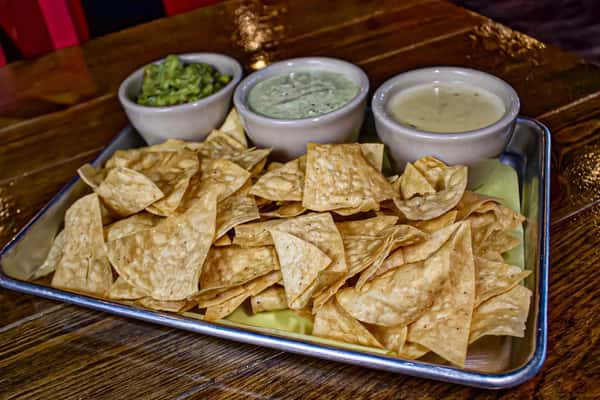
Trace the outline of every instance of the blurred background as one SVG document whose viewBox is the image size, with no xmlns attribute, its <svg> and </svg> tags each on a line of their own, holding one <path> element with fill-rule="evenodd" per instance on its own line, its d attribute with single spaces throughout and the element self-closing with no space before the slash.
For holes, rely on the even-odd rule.
<svg viewBox="0 0 600 400">
<path fill-rule="evenodd" d="M 0 0 L 0 66 L 19 59 L 36 57 L 53 50 L 82 43 L 92 38 L 155 19 L 186 12 L 220 2 L 220 0 Z M 477 12 L 543 41 L 573 52 L 590 61 L 600 64 L 600 0 L 450 0 L 454 3 Z"/>
</svg>

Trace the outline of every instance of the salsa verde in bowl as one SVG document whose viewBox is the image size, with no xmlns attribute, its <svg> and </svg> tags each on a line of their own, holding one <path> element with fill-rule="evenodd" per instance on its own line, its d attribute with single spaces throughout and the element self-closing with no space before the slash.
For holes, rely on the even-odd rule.
<svg viewBox="0 0 600 400">
<path fill-rule="evenodd" d="M 180 68 L 173 63 L 166 65 L 166 59 L 158 60 L 150 64 L 167 66 L 161 75 L 157 69 L 152 81 L 149 90 L 144 91 L 144 70 L 149 71 L 148 65 L 140 68 L 127 77 L 120 85 L 118 93 L 119 99 L 131 123 L 142 136 L 148 144 L 156 144 L 171 138 L 196 141 L 201 141 L 224 120 L 229 109 L 233 92 L 242 75 L 242 68 L 238 61 L 226 55 L 215 53 L 190 53 L 177 56 L 184 65 L 208 65 L 211 71 L 205 71 L 205 66 L 195 71 L 185 71 L 181 74 L 172 74 L 168 68 Z M 157 95 L 161 101 L 150 104 L 138 104 L 141 98 L 148 103 L 151 95 Z M 209 74 L 213 81 L 211 87 L 201 79 L 207 79 Z M 197 94 L 194 89 L 191 84 L 201 83 Z M 178 103 L 182 104 L 161 106 L 161 104 L 167 104 Z M 226 75 L 227 79 L 219 78 Z M 161 84 L 165 86 L 162 91 Z"/>
<path fill-rule="evenodd" d="M 338 143 L 356 141 L 363 121 L 369 84 L 368 78 L 362 69 L 355 65 L 339 59 L 320 57 L 307 57 L 287 60 L 275 63 L 246 77 L 238 86 L 234 94 L 234 103 L 239 113 L 247 134 L 258 147 L 272 147 L 274 156 L 283 160 L 295 158 L 305 153 L 307 142 Z"/>
</svg>

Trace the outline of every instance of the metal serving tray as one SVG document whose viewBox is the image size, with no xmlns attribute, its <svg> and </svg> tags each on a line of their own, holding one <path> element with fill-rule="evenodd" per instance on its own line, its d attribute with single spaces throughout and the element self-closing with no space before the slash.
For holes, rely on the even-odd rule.
<svg viewBox="0 0 600 400">
<path fill-rule="evenodd" d="M 289 335 L 252 327 L 239 327 L 209 322 L 178 315 L 153 311 L 64 291 L 41 284 L 26 281 L 31 274 L 45 259 L 54 237 L 62 226 L 65 211 L 74 201 L 85 193 L 87 188 L 76 176 L 0 251 L 0 286 L 12 290 L 78 305 L 114 314 L 213 336 L 376 369 L 484 388 L 505 388 L 517 385 L 533 377 L 540 369 L 545 359 L 547 338 L 547 296 L 548 278 L 550 145 L 550 134 L 547 128 L 533 119 L 519 117 L 514 135 L 500 159 L 518 173 L 522 212 L 527 218 L 524 228 L 525 268 L 534 271 L 525 282 L 533 294 L 525 338 L 495 337 L 480 340 L 469 352 L 466 369 L 439 364 L 440 360 L 410 361 L 384 355 L 353 350 L 306 341 Z M 116 150 L 143 146 L 145 141 L 130 127 L 126 127 L 94 161 L 94 165 L 102 165 Z"/>
</svg>

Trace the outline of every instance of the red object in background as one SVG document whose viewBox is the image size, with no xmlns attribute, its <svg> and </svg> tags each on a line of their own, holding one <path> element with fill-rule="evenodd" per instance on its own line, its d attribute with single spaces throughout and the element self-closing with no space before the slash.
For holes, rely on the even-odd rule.
<svg viewBox="0 0 600 400">
<path fill-rule="evenodd" d="M 0 48 L 0 67 L 4 66 L 6 63 L 6 56 L 5 58 L 1 45 Z"/>
<path fill-rule="evenodd" d="M 169 16 L 190 11 L 194 9 L 203 7 L 215 4 L 220 2 L 223 0 L 163 0 L 164 7 L 165 9 L 165 13 Z"/>
<path fill-rule="evenodd" d="M 79 44 L 89 38 L 85 16 L 81 8 L 80 0 L 0 0 L 0 24 L 25 58 L 38 56 L 53 50 Z"/>
</svg>

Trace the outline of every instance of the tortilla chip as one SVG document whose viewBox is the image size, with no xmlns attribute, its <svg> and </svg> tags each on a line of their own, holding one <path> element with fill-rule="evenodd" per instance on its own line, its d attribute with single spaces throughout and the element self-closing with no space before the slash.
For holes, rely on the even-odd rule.
<svg viewBox="0 0 600 400">
<path fill-rule="evenodd" d="M 411 360 L 419 359 L 430 351 L 429 349 L 416 343 L 408 342 L 410 341 L 405 341 L 404 346 L 397 353 L 398 357 L 406 359 Z"/>
<path fill-rule="evenodd" d="M 408 330 L 407 326 L 383 327 L 384 326 L 371 325 L 369 328 L 370 331 L 378 341 L 378 342 L 382 344 L 384 348 L 389 350 L 397 354 L 401 352 L 405 344 Z"/>
<path fill-rule="evenodd" d="M 511 234 L 503 231 L 497 231 L 490 235 L 479 245 L 475 245 L 473 249 L 476 255 L 492 260 L 502 261 L 502 254 L 510 250 L 519 245 L 521 241 Z"/>
<path fill-rule="evenodd" d="M 95 190 L 102 199 L 109 209 L 121 217 L 125 217 L 139 212 L 164 197 L 163 193 L 154 182 L 142 174 L 132 169 L 121 167 L 117 167 L 109 170 L 105 178 Z"/>
<path fill-rule="evenodd" d="M 216 224 L 217 226 L 216 238 L 218 239 L 224 235 L 231 229 L 238 225 L 260 218 L 259 210 L 253 197 L 249 196 L 231 196 L 218 203 Z"/>
<path fill-rule="evenodd" d="M 274 218 L 289 218 L 297 216 L 302 214 L 307 210 L 303 207 L 301 202 L 290 202 L 280 206 L 274 210 L 267 212 L 262 212 L 261 215 L 262 216 Z"/>
<path fill-rule="evenodd" d="M 503 262 L 495 262 L 479 257 L 475 257 L 476 286 L 475 307 L 487 300 L 491 298 L 499 295 L 511 289 L 518 284 L 524 279 L 531 274 L 531 271 L 525 271 L 517 266 L 507 264 Z"/>
<path fill-rule="evenodd" d="M 449 276 L 451 267 L 450 260 L 451 246 L 444 246 L 428 258 L 422 265 L 417 263 L 407 264 L 367 282 L 361 292 L 355 288 L 346 288 L 339 291 L 336 296 L 338 301 L 343 308 L 354 317 L 363 322 L 384 326 L 405 326 L 419 318 L 432 304 L 443 288 Z"/>
<path fill-rule="evenodd" d="M 411 163 L 407 163 L 404 172 L 399 179 L 399 186 L 401 195 L 404 200 L 410 199 L 416 195 L 422 196 L 428 194 L 432 194 L 436 192 L 435 189 L 427 180 Z"/>
<path fill-rule="evenodd" d="M 225 120 L 219 129 L 221 131 L 226 133 L 240 143 L 246 148 L 248 147 L 246 136 L 238 113 L 235 107 L 233 107 L 228 114 Z"/>
<path fill-rule="evenodd" d="M 279 259 L 288 306 L 292 309 L 300 309 L 306 306 L 311 295 L 305 295 L 310 287 L 314 291 L 314 283 L 322 272 L 332 263 L 332 259 L 326 254 L 314 245 L 300 238 L 286 232 L 277 230 L 282 226 L 278 226 L 277 229 L 271 229 L 270 231 Z"/>
<path fill-rule="evenodd" d="M 450 238 L 459 227 L 461 223 L 455 223 L 432 233 L 428 240 L 413 245 L 407 246 L 403 248 L 405 263 L 413 263 L 427 259 L 432 254 L 442 247 Z"/>
<path fill-rule="evenodd" d="M 169 138 L 165 142 L 145 147 L 144 148 L 145 151 L 168 151 L 177 152 L 183 150 L 192 150 L 201 143 L 195 142 L 190 142 L 178 139 Z"/>
<path fill-rule="evenodd" d="M 186 300 L 167 301 L 161 300 L 157 300 L 150 297 L 145 297 L 138 300 L 137 303 L 142 306 L 146 308 L 158 311 L 164 311 L 176 313 L 180 313 L 188 310 L 194 307 L 196 305 Z"/>
<path fill-rule="evenodd" d="M 255 178 L 260 176 L 263 172 L 267 162 L 267 158 L 265 157 L 255 165 L 249 170 L 250 173 L 252 178 Z"/>
<path fill-rule="evenodd" d="M 447 167 L 442 170 L 440 178 L 443 179 L 442 183 L 442 187 L 438 192 L 421 195 L 417 195 L 407 200 L 402 200 L 398 197 L 394 197 L 394 203 L 403 215 L 410 220 L 427 220 L 435 218 L 447 212 L 457 205 L 463 196 L 467 183 L 467 167 L 463 166 L 456 166 L 454 167 Z"/>
<path fill-rule="evenodd" d="M 238 296 L 245 292 L 243 284 L 238 286 L 227 288 L 222 288 L 203 290 L 199 291 L 197 295 L 192 296 L 190 299 L 200 308 L 205 308 L 221 304 L 228 300 Z"/>
<path fill-rule="evenodd" d="M 43 264 L 38 268 L 34 271 L 30 279 L 33 280 L 46 276 L 55 271 L 58 264 L 63 254 L 65 243 L 65 235 L 64 230 L 61 230 L 56 236 Z"/>
<path fill-rule="evenodd" d="M 330 213 L 313 213 L 284 220 L 281 224 L 277 225 L 275 229 L 279 231 L 288 233 L 308 242 L 316 247 L 323 252 L 331 259 L 331 263 L 327 269 L 319 276 L 319 281 L 316 288 L 317 292 L 334 282 L 346 274 L 348 270 L 345 258 L 344 247 L 342 239 Z"/>
<path fill-rule="evenodd" d="M 129 235 L 108 243 L 108 252 L 112 265 L 125 280 L 147 293 L 156 300 L 182 300 L 198 292 L 198 284 L 203 263 L 214 238 L 216 213 L 216 192 L 206 192 L 199 195 L 197 202 L 182 214 L 170 217 L 155 227 Z"/>
<path fill-rule="evenodd" d="M 402 248 L 398 248 L 391 253 L 387 257 L 382 264 L 375 273 L 375 276 L 379 276 L 389 271 L 401 266 L 405 264 L 404 252 Z"/>
<path fill-rule="evenodd" d="M 315 336 L 341 341 L 343 342 L 378 348 L 383 348 L 382 344 L 358 321 L 350 315 L 333 299 L 321 308 L 320 308 L 316 314 L 312 334 Z"/>
<path fill-rule="evenodd" d="M 269 232 L 269 229 L 274 228 L 284 222 L 286 220 L 280 219 L 272 220 L 239 225 L 234 228 L 235 235 L 233 240 L 233 244 L 243 247 L 258 247 L 262 246 L 273 245 L 273 241 Z"/>
<path fill-rule="evenodd" d="M 56 287 L 103 296 L 109 291 L 113 281 L 112 271 L 107 256 L 104 240 L 99 197 L 95 194 L 89 194 L 77 200 L 67 211 L 65 215 L 64 240 L 65 240 L 62 257 L 58 263 L 52 280 L 51 285 Z"/>
<path fill-rule="evenodd" d="M 491 298 L 474 309 L 470 332 L 469 343 L 473 343 L 480 338 L 487 335 L 504 335 L 518 337 L 524 337 L 527 318 L 530 306 L 530 300 L 532 292 L 520 284 L 510 290 L 498 296 Z"/>
<path fill-rule="evenodd" d="M 456 206 L 457 214 L 457 220 L 460 221 L 465 219 L 475 212 L 481 209 L 485 204 L 490 203 L 499 203 L 500 200 L 494 197 L 484 195 L 467 190 L 466 190 L 463 195 L 460 201 Z"/>
<path fill-rule="evenodd" d="M 306 156 L 300 157 L 285 164 L 281 167 L 266 173 L 259 178 L 250 191 L 251 194 L 273 201 L 302 201 L 303 195 L 304 177 L 306 162 Z"/>
<path fill-rule="evenodd" d="M 248 171 L 251 171 L 251 176 L 256 176 L 260 172 L 261 172 L 267 157 L 271 153 L 271 148 L 261 149 L 252 148 L 245 151 L 241 153 L 231 156 L 225 157 Z"/>
<path fill-rule="evenodd" d="M 229 246 L 225 247 L 213 247 L 209 252 L 206 260 L 204 264 L 200 278 L 200 288 L 204 289 L 236 286 L 250 281 L 256 278 L 264 275 L 279 268 L 276 256 L 272 247 L 261 247 L 243 248 L 236 246 Z"/>
<path fill-rule="evenodd" d="M 141 173 L 155 183 L 165 196 L 148 207 L 147 211 L 157 215 L 166 216 L 173 214 L 179 205 L 191 178 L 199 170 L 199 162 L 196 153 L 188 150 L 175 151 L 150 151 L 143 149 L 119 150 L 106 162 L 106 168 L 126 167 Z"/>
<path fill-rule="evenodd" d="M 383 215 L 365 219 L 353 221 L 348 221 L 336 223 L 336 225 L 342 237 L 356 235 L 375 235 L 387 227 L 395 225 L 398 220 L 398 216 L 391 216 Z"/>
<path fill-rule="evenodd" d="M 445 227 L 451 225 L 456 222 L 457 218 L 457 210 L 452 210 L 440 216 L 430 220 L 424 221 L 417 221 L 410 224 L 423 231 L 428 233 L 432 233 Z"/>
<path fill-rule="evenodd" d="M 303 205 L 308 209 L 318 211 L 324 211 L 348 208 L 357 209 L 364 209 L 366 205 L 372 207 L 382 201 L 393 198 L 395 194 L 394 190 L 384 176 L 371 165 L 364 157 L 359 144 L 346 144 L 326 145 L 311 143 L 307 145 L 307 159 L 303 197 Z"/>
<path fill-rule="evenodd" d="M 214 306 L 207 307 L 204 319 L 207 321 L 216 321 L 226 317 L 234 311 L 248 298 L 262 292 L 262 291 L 280 281 L 282 276 L 280 271 L 275 271 L 247 283 L 243 285 L 244 292 L 243 293 L 224 302 Z"/>
<path fill-rule="evenodd" d="M 239 154 L 247 150 L 247 146 L 245 146 L 238 140 L 232 137 L 229 133 L 214 129 L 197 150 L 200 156 L 204 158 L 218 159 L 231 157 Z"/>
<path fill-rule="evenodd" d="M 267 166 L 267 171 L 269 172 L 281 167 L 286 164 L 284 163 L 275 161 L 271 161 Z"/>
<path fill-rule="evenodd" d="M 384 155 L 384 143 L 361 143 L 360 145 L 362 153 L 364 157 L 374 168 L 380 172 L 382 171 Z"/>
<path fill-rule="evenodd" d="M 102 169 L 98 170 L 90 164 L 85 164 L 79 168 L 77 172 L 81 179 L 89 186 L 93 189 L 95 189 L 101 184 L 104 179 L 106 175 L 106 170 Z"/>
<path fill-rule="evenodd" d="M 146 293 L 131 285 L 121 277 L 118 277 L 112 285 L 108 293 L 108 298 L 112 299 L 121 300 L 136 300 L 146 296 Z"/>
<path fill-rule="evenodd" d="M 220 201 L 231 195 L 242 187 L 250 177 L 250 173 L 231 161 L 223 159 L 211 160 L 213 159 L 203 159 L 201 165 L 201 176 L 198 191 L 217 191 L 218 195 L 217 200 Z"/>
<path fill-rule="evenodd" d="M 279 286 L 273 286 L 256 295 L 251 297 L 251 309 L 254 314 L 265 311 L 270 311 L 283 310 L 288 308 L 286 296 L 284 287 Z"/>
<path fill-rule="evenodd" d="M 144 230 L 152 228 L 165 219 L 149 213 L 143 213 L 136 214 L 129 217 L 115 222 L 105 228 L 104 231 L 107 242 L 113 241 L 126 236 L 131 235 Z"/>
<path fill-rule="evenodd" d="M 231 238 L 227 235 L 223 235 L 218 239 L 213 242 L 213 246 L 220 247 L 229 246 L 233 243 L 232 242 Z"/>
<path fill-rule="evenodd" d="M 469 223 L 461 223 L 459 227 L 451 240 L 443 246 L 450 250 L 451 266 L 449 279 L 445 281 L 444 287 L 434 299 L 433 305 L 408 327 L 408 340 L 426 347 L 445 359 L 456 365 L 464 367 L 469 339 L 469 326 L 470 328 L 475 295 L 475 277 L 473 256 L 471 244 L 470 227 Z"/>
<path fill-rule="evenodd" d="M 444 177 L 444 170 L 448 167 L 442 162 L 434 157 L 428 156 L 427 157 L 423 157 L 417 160 L 413 163 L 414 167 L 419 171 L 434 188 L 437 191 L 442 189 L 443 185 Z"/>
</svg>

